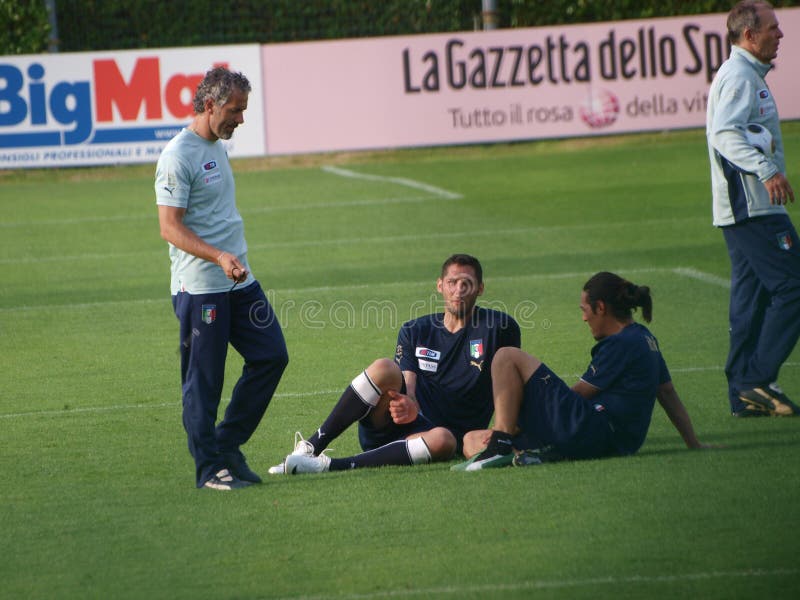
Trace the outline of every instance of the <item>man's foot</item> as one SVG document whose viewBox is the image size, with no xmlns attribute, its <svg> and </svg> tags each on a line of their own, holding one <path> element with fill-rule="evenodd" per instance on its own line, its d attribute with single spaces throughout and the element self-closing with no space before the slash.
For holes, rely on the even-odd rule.
<svg viewBox="0 0 800 600">
<path fill-rule="evenodd" d="M 794 416 L 800 414 L 800 410 L 782 391 L 777 385 L 772 384 L 768 386 L 756 387 L 738 392 L 740 400 L 749 406 L 765 411 L 771 415 L 776 416 Z"/>
<path fill-rule="evenodd" d="M 243 488 L 252 485 L 252 482 L 242 480 L 236 477 L 227 469 L 222 469 L 203 484 L 203 488 L 226 491 Z"/>
<path fill-rule="evenodd" d="M 770 413 L 765 409 L 760 406 L 745 404 L 744 407 L 737 411 L 733 411 L 732 415 L 737 418 L 764 417 L 770 416 Z"/>
<path fill-rule="evenodd" d="M 240 480 L 253 483 L 262 483 L 260 476 L 251 470 L 248 465 L 243 454 L 239 451 L 222 453 L 223 461 L 227 464 L 231 473 Z"/>
<path fill-rule="evenodd" d="M 781 387 L 775 382 L 769 384 L 768 389 L 769 393 L 778 398 L 782 404 L 790 406 L 792 410 L 792 415 L 800 415 L 800 408 L 789 399 L 783 391 Z"/>
<path fill-rule="evenodd" d="M 318 456 L 311 456 L 295 454 L 291 454 L 287 456 L 284 462 L 284 473 L 292 475 L 306 473 L 319 473 L 328 471 L 330 467 L 331 458 L 323 453 Z"/>
<path fill-rule="evenodd" d="M 525 450 L 514 457 L 513 462 L 513 466 L 532 466 L 547 463 L 558 462 L 566 460 L 563 456 L 556 451 L 553 446 L 546 446 L 541 448 Z"/>
<path fill-rule="evenodd" d="M 514 457 L 511 435 L 500 431 L 493 431 L 487 448 L 465 462 L 454 465 L 450 470 L 457 471 L 473 471 L 488 468 L 496 468 L 508 466 L 512 464 Z"/>
<path fill-rule="evenodd" d="M 314 457 L 314 447 L 307 441 L 303 438 L 301 432 L 295 432 L 295 446 L 291 455 Z M 269 474 L 284 474 L 284 462 L 269 468 Z"/>
</svg>

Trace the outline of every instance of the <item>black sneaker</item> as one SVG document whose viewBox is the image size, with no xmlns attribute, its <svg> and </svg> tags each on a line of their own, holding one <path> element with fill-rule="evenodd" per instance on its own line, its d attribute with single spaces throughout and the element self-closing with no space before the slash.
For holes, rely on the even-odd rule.
<svg viewBox="0 0 800 600">
<path fill-rule="evenodd" d="M 513 465 L 521 467 L 539 465 L 546 463 L 558 462 L 566 460 L 565 457 L 558 453 L 553 446 L 545 446 L 545 447 L 534 449 L 528 449 L 516 455 L 513 461 Z"/>
<path fill-rule="evenodd" d="M 512 436 L 506 433 L 499 431 L 493 431 L 487 448 L 470 459 L 468 461 L 454 465 L 450 470 L 459 471 L 473 471 L 488 468 L 496 468 L 510 466 L 514 458 L 512 440 Z"/>
<path fill-rule="evenodd" d="M 800 409 L 776 386 L 764 386 L 738 392 L 740 400 L 749 406 L 766 411 L 769 414 L 775 416 L 794 416 L 800 414 Z"/>
<path fill-rule="evenodd" d="M 239 451 L 222 454 L 222 459 L 228 466 L 232 474 L 237 478 L 243 481 L 253 483 L 262 483 L 260 476 L 250 469 L 246 462 L 244 455 Z"/>
<path fill-rule="evenodd" d="M 203 484 L 203 488 L 226 491 L 243 488 L 252 485 L 252 483 L 248 481 L 244 481 L 232 475 L 228 469 L 222 469 Z"/>
<path fill-rule="evenodd" d="M 770 416 L 770 413 L 764 408 L 760 406 L 745 404 L 744 407 L 737 411 L 733 411 L 732 415 L 737 418 L 764 417 Z"/>
<path fill-rule="evenodd" d="M 773 382 L 769 384 L 767 391 L 774 397 L 778 399 L 780 403 L 790 407 L 793 415 L 800 415 L 800 408 L 792 402 L 779 386 L 778 384 Z"/>
</svg>

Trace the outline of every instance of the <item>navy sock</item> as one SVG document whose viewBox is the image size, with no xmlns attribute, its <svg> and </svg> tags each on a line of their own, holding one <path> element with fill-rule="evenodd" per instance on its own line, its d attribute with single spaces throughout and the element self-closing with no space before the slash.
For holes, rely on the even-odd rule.
<svg viewBox="0 0 800 600">
<path fill-rule="evenodd" d="M 394 465 L 401 466 L 408 466 L 413 464 L 407 448 L 407 442 L 404 440 L 399 440 L 377 448 L 351 457 L 341 458 L 331 458 L 330 471 L 345 470 L 366 467 L 374 467 Z"/>
<path fill-rule="evenodd" d="M 372 407 L 361 400 L 351 385 L 348 385 L 329 415 L 320 427 L 307 441 L 313 445 L 316 456 L 320 453 L 337 437 L 351 425 L 367 415 Z"/>
<path fill-rule="evenodd" d="M 488 458 L 492 456 L 501 455 L 507 455 L 511 453 L 513 448 L 512 436 L 509 434 L 498 430 L 494 430 L 491 435 L 487 448 L 478 454 L 477 458 L 480 460 Z"/>
</svg>

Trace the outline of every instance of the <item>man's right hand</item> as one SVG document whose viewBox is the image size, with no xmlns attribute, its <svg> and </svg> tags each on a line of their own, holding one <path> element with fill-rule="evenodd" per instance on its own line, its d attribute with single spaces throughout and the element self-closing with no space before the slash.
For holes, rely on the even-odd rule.
<svg viewBox="0 0 800 600">
<path fill-rule="evenodd" d="M 246 280 L 248 273 L 247 271 L 235 255 L 227 252 L 222 252 L 219 256 L 217 261 L 219 265 L 224 271 L 227 277 L 237 283 L 240 283 Z"/>
<path fill-rule="evenodd" d="M 413 398 L 395 391 L 389 390 L 387 393 L 389 397 L 389 411 L 394 423 L 398 425 L 408 424 L 414 421 L 418 415 L 419 409 L 417 402 Z"/>
</svg>

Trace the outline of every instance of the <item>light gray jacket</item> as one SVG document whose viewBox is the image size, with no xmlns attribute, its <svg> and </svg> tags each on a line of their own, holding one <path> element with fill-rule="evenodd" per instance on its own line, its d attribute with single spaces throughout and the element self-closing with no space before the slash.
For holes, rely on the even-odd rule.
<svg viewBox="0 0 800 600">
<path fill-rule="evenodd" d="M 776 103 L 764 79 L 772 65 L 762 63 L 747 51 L 737 46 L 733 46 L 729 57 L 719 69 L 710 87 L 708 102 L 706 131 L 711 169 L 713 205 L 713 225 L 718 226 L 732 225 L 752 217 L 787 212 L 783 205 L 771 205 L 768 193 L 763 183 L 779 172 L 785 174 L 784 151 Z M 772 133 L 775 149 L 772 156 L 765 156 L 748 143 L 744 134 L 744 126 L 748 123 L 759 123 Z"/>
</svg>

